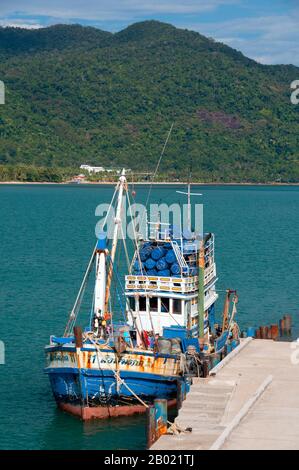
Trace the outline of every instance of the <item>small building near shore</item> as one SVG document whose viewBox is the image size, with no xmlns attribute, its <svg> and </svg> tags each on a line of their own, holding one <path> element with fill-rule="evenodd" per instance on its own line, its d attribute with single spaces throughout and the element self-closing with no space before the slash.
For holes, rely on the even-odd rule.
<svg viewBox="0 0 299 470">
<path fill-rule="evenodd" d="M 91 166 L 86 164 L 82 164 L 80 167 L 81 170 L 84 170 L 88 172 L 89 174 L 94 173 L 104 172 L 107 171 L 104 167 L 98 166 Z"/>
<path fill-rule="evenodd" d="M 80 167 L 80 169 L 86 171 L 90 174 L 95 173 L 102 173 L 100 172 L 113 173 L 120 174 L 121 170 L 122 169 L 112 168 L 107 168 L 100 166 L 93 166 L 86 164 L 82 164 Z M 130 172 L 132 170 L 130 169 L 126 169 L 126 172 Z"/>
<path fill-rule="evenodd" d="M 71 182 L 78 183 L 82 183 L 86 181 L 86 175 L 82 174 L 81 174 L 74 176 L 72 180 L 71 181 Z"/>
</svg>

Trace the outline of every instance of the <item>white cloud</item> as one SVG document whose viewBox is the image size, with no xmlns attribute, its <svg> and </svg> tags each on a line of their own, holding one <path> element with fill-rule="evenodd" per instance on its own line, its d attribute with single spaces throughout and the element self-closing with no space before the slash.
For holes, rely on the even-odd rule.
<svg viewBox="0 0 299 470">
<path fill-rule="evenodd" d="M 0 26 L 5 27 L 11 27 L 29 29 L 38 29 L 43 27 L 43 25 L 32 20 L 32 21 L 29 20 L 25 22 L 21 20 L 17 19 L 2 19 L 4 20 L 0 20 Z"/>
<path fill-rule="evenodd" d="M 0 7 L 0 16 L 8 17 L 18 12 L 24 15 L 39 16 L 48 16 L 63 19 L 73 19 L 110 21 L 121 20 L 132 20 L 139 15 L 170 14 L 189 14 L 210 11 L 212 11 L 221 5 L 233 5 L 239 3 L 240 0 L 63 0 L 65 1 L 57 0 L 46 1 L 34 0 L 1 0 Z"/>
<path fill-rule="evenodd" d="M 205 35 L 214 37 L 215 39 L 243 52 L 247 56 L 265 64 L 275 64 L 282 63 L 299 65 L 299 54 L 298 50 L 299 38 L 299 12 L 296 10 L 289 14 L 281 15 L 274 15 L 259 17 L 251 17 L 216 23 L 201 23 L 189 25 L 189 28 L 200 32 Z"/>
</svg>

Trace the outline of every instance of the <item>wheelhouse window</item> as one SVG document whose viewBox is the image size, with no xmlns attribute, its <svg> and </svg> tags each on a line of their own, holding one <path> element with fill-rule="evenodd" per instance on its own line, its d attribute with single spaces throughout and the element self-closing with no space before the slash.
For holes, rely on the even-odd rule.
<svg viewBox="0 0 299 470">
<path fill-rule="evenodd" d="M 153 297 L 149 299 L 150 307 L 150 311 L 154 312 L 158 312 L 158 299 L 157 297 Z"/>
<path fill-rule="evenodd" d="M 139 311 L 146 311 L 146 297 L 139 297 Z"/>
<path fill-rule="evenodd" d="M 182 301 L 179 299 L 173 299 L 173 309 L 172 307 L 173 314 L 181 314 L 182 312 Z"/>
<path fill-rule="evenodd" d="M 134 297 L 130 297 L 128 298 L 129 302 L 129 308 L 133 311 L 135 311 L 135 299 Z"/>
<path fill-rule="evenodd" d="M 168 313 L 170 309 L 169 305 L 170 301 L 169 303 L 169 298 L 161 298 L 161 312 L 164 313 Z"/>
</svg>

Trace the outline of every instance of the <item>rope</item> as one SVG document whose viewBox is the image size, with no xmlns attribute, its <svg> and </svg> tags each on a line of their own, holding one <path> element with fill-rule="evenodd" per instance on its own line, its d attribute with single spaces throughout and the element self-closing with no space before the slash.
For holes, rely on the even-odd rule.
<svg viewBox="0 0 299 470">
<path fill-rule="evenodd" d="M 134 325 L 136 329 L 139 336 L 142 340 L 145 348 L 147 349 L 146 345 L 143 340 L 135 318 L 128 302 L 121 282 L 117 271 L 114 271 L 115 276 L 116 276 L 118 282 L 122 293 L 125 298 L 125 302 L 132 319 Z M 138 315 L 140 322 L 141 327 L 143 330 L 142 322 L 138 311 Z M 113 269 L 114 270 L 114 266 Z"/>
<path fill-rule="evenodd" d="M 134 243 L 134 247 L 136 251 L 137 256 L 142 275 L 144 275 L 142 267 L 142 263 L 140 257 L 138 246 L 137 236 L 135 224 L 133 220 L 133 216 L 132 212 L 131 203 L 128 192 L 127 193 L 127 197 L 129 208 L 130 217 L 133 223 L 132 225 L 133 227 Z M 130 272 L 131 274 L 131 269 Z"/>
<path fill-rule="evenodd" d="M 169 421 L 167 421 L 167 425 L 168 423 L 170 426 L 167 431 L 167 434 L 172 434 L 177 435 L 181 433 L 193 432 L 191 427 L 184 428 L 186 429 L 181 428 L 178 424 L 174 422 L 172 423 Z"/>
<path fill-rule="evenodd" d="M 64 336 L 67 336 L 72 330 L 76 321 L 82 300 L 85 290 L 88 279 L 94 260 L 96 252 L 96 248 L 97 244 L 95 246 L 91 257 L 87 268 L 85 272 L 83 280 L 76 298 L 75 303 L 71 312 L 64 332 Z"/>
<path fill-rule="evenodd" d="M 121 227 L 121 234 L 123 242 L 123 243 L 126 259 L 128 271 L 130 271 L 130 263 L 129 256 L 126 243 L 123 231 L 122 224 L 120 225 Z"/>
<path fill-rule="evenodd" d="M 149 408 L 149 406 L 132 390 L 125 382 L 120 376 L 119 373 L 114 370 L 110 365 L 106 363 L 111 371 L 112 371 L 117 381 L 119 382 L 126 387 L 129 391 L 145 408 Z M 83 335 L 91 341 L 91 342 L 95 347 L 100 356 L 103 358 L 103 356 L 101 352 L 98 344 L 91 338 L 90 334 L 86 333 L 88 334 Z M 101 368 L 99 359 L 97 354 L 98 363 L 100 370 Z"/>
<path fill-rule="evenodd" d="M 145 215 L 149 201 L 150 196 L 152 189 L 154 180 L 156 176 L 162 159 L 168 142 L 174 126 L 174 123 L 172 123 L 165 142 L 161 153 L 152 179 L 151 180 L 151 184 L 148 193 L 145 206 L 145 210 L 144 214 Z M 144 216 L 143 217 L 141 221 L 141 227 L 143 222 Z"/>
<path fill-rule="evenodd" d="M 95 256 L 96 252 L 96 248 L 97 244 L 96 244 L 86 270 L 74 305 L 71 312 L 64 332 L 64 336 L 69 335 L 72 330 L 77 318 L 86 286 Z M 109 213 L 110 213 L 115 196 L 117 192 L 117 185 L 116 187 L 113 196 L 103 223 L 103 227 L 105 226 L 108 218 Z"/>
</svg>

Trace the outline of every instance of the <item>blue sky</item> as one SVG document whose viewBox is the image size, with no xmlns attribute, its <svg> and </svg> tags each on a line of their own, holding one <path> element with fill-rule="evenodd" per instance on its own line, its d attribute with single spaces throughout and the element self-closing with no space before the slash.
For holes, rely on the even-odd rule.
<svg viewBox="0 0 299 470">
<path fill-rule="evenodd" d="M 271 64 L 283 63 L 299 65 L 299 0 L 0 0 L 0 26 L 10 25 L 34 28 L 46 26 L 58 23 L 79 23 L 85 25 L 91 25 L 109 31 L 118 31 L 135 22 L 150 19 L 155 19 L 171 23 L 176 26 L 197 31 L 205 35 L 225 43 L 241 51 L 246 55 L 262 63 Z"/>
</svg>

